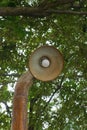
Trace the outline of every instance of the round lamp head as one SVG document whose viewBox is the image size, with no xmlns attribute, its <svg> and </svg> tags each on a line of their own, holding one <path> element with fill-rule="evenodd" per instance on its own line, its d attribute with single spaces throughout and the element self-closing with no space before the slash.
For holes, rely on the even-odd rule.
<svg viewBox="0 0 87 130">
<path fill-rule="evenodd" d="M 55 79 L 61 72 L 63 68 L 64 61 L 62 55 L 55 47 L 51 46 L 43 46 L 41 47 L 40 47 L 33 52 L 30 57 L 29 63 L 29 67 L 32 74 L 35 78 L 43 81 L 49 81 Z"/>
</svg>

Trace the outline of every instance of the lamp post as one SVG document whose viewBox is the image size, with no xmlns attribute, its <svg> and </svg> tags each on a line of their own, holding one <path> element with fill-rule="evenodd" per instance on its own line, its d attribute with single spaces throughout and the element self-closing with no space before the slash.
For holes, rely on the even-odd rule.
<svg viewBox="0 0 87 130">
<path fill-rule="evenodd" d="M 61 72 L 63 68 L 64 63 L 62 55 L 57 49 L 52 46 L 42 46 L 34 51 L 31 55 L 29 61 L 29 71 L 28 71 L 19 78 L 17 83 L 15 87 L 14 97 L 13 102 L 13 106 L 12 119 L 11 130 L 27 130 L 28 123 L 27 122 L 27 103 L 28 91 L 30 88 L 33 82 L 33 77 L 34 77 L 42 81 L 49 81 L 55 79 Z"/>
</svg>

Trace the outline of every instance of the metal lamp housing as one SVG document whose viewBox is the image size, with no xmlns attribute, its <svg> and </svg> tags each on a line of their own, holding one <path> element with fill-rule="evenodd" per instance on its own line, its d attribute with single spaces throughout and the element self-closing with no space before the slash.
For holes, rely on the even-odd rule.
<svg viewBox="0 0 87 130">
<path fill-rule="evenodd" d="M 43 81 L 49 81 L 55 79 L 61 72 L 63 68 L 64 62 L 63 57 L 59 50 L 58 51 L 55 47 L 51 46 L 43 46 L 38 48 L 31 54 L 29 62 L 29 67 L 30 71 L 35 78 L 40 80 Z"/>
</svg>

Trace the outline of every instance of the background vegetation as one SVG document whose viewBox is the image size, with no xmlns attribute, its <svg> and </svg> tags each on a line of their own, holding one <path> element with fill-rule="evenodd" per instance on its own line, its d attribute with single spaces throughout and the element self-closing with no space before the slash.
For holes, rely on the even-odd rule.
<svg viewBox="0 0 87 130">
<path fill-rule="evenodd" d="M 38 47 L 44 45 L 48 45 L 46 44 L 52 45 L 59 49 L 63 55 L 64 59 L 64 67 L 63 71 L 60 76 L 56 79 L 52 81 L 46 83 L 35 79 L 32 87 L 29 93 L 28 103 L 29 123 L 29 130 L 87 130 L 87 16 L 85 15 L 68 14 L 52 13 L 51 15 L 39 17 L 39 15 L 34 17 L 26 16 L 0 16 L 0 130 L 9 130 L 11 125 L 12 102 L 14 91 L 15 83 L 22 73 L 24 73 L 28 68 L 29 57 L 32 51 Z M 40 8 L 44 10 L 47 9 L 53 9 L 57 11 L 65 10 L 69 11 L 78 12 L 87 12 L 87 0 L 80 0 L 82 1 L 76 0 L 77 1 L 71 0 L 66 4 L 63 3 L 58 5 L 58 1 L 56 0 L 43 1 L 39 0 L 0 0 L 0 7 L 19 7 Z"/>
</svg>

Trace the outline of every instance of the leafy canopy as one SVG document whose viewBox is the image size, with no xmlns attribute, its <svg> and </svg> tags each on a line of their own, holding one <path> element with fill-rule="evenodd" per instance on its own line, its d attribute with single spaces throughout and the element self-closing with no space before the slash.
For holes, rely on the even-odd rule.
<svg viewBox="0 0 87 130">
<path fill-rule="evenodd" d="M 0 17 L 0 130 L 9 130 L 11 123 L 12 102 L 14 91 L 15 83 L 20 75 L 25 72 L 28 67 L 29 57 L 32 51 L 38 47 L 44 45 L 52 45 L 56 47 L 63 54 L 64 60 L 64 67 L 63 71 L 60 76 L 56 79 L 52 81 L 44 83 L 38 80 L 34 79 L 33 84 L 29 93 L 28 103 L 29 123 L 29 130 L 71 130 L 69 129 L 78 130 L 86 130 L 87 126 L 87 79 L 87 22 L 87 15 L 79 15 L 57 14 L 53 14 L 46 17 L 35 17 L 13 16 L 8 16 Z M 42 2 L 39 0 L 20 0 L 22 1 L 17 0 L 11 1 L 13 0 L 0 0 L 0 7 L 19 7 L 17 6 L 38 7 Z M 62 5 L 62 6 L 55 7 L 59 9 L 63 8 L 68 9 L 67 5 Z M 85 1 L 82 11 L 85 11 L 87 6 Z M 77 10 L 77 7 L 72 9 L 69 3 L 69 10 Z M 55 2 L 55 0 L 49 0 L 47 4 L 50 3 Z M 75 1 L 76 5 L 78 5 L 78 1 Z M 82 9 L 78 9 L 79 12 Z"/>
</svg>

